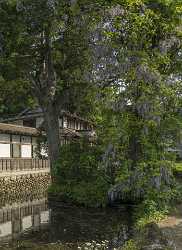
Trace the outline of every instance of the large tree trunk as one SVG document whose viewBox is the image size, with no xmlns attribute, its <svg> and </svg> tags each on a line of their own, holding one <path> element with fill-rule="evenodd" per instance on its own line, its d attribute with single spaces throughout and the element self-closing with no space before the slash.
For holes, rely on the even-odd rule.
<svg viewBox="0 0 182 250">
<path fill-rule="evenodd" d="M 45 126 L 48 144 L 48 149 L 49 157 L 51 165 L 51 169 L 52 169 L 59 158 L 60 151 L 60 140 L 59 121 L 59 117 L 58 113 L 57 108 L 54 104 L 50 103 L 44 111 Z"/>
<path fill-rule="evenodd" d="M 45 126 L 46 133 L 48 144 L 48 151 L 51 167 L 51 171 L 53 168 L 59 158 L 60 142 L 59 119 L 59 106 L 57 100 L 56 91 L 57 83 L 56 74 L 54 68 L 52 56 L 52 50 L 50 34 L 51 34 L 51 25 L 47 26 L 44 32 L 42 32 L 42 38 L 41 43 L 42 41 L 43 54 L 41 55 L 42 61 L 40 65 L 40 69 L 36 73 L 32 80 L 32 83 L 34 94 L 37 98 L 38 102 L 42 109 L 44 114 Z M 53 180 L 54 180 L 53 171 L 50 172 Z"/>
</svg>

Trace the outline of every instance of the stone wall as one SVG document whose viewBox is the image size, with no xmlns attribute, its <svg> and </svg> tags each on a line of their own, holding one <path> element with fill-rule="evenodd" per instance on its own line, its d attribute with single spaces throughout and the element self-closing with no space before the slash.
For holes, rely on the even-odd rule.
<svg viewBox="0 0 182 250">
<path fill-rule="evenodd" d="M 0 198 L 6 197 L 6 199 L 10 198 L 11 200 L 32 196 L 34 193 L 38 196 L 47 190 L 51 182 L 51 178 L 49 173 L 37 173 L 33 174 L 29 174 L 17 176 L 5 177 L 1 177 L 0 180 Z"/>
</svg>

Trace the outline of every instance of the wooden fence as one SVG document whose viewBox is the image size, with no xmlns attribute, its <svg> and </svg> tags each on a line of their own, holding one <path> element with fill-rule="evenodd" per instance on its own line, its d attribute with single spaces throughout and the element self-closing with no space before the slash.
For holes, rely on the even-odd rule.
<svg viewBox="0 0 182 250">
<path fill-rule="evenodd" d="M 0 158 L 0 172 L 13 171 L 33 170 L 39 170 L 43 169 L 48 168 L 50 167 L 50 163 L 49 160 L 42 159 L 38 159 L 22 158 Z"/>
</svg>

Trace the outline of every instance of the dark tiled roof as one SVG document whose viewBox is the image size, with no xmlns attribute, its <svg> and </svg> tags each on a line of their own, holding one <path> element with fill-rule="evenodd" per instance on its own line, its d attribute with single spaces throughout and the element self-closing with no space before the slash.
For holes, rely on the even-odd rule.
<svg viewBox="0 0 182 250">
<path fill-rule="evenodd" d="M 45 136 L 45 131 L 40 131 L 39 129 L 28 127 L 16 125 L 8 124 L 4 123 L 0 123 L 0 133 L 16 134 L 25 135 L 33 136 L 37 136 L 41 135 L 41 134 Z M 65 128 L 61 128 L 60 131 L 60 136 L 63 137 L 79 138 L 83 137 L 86 132 L 87 131 L 83 131 L 84 133 L 79 132 L 74 130 L 74 129 Z M 88 138 L 93 136 L 87 133 Z"/>
<path fill-rule="evenodd" d="M 17 134 L 26 135 L 38 136 L 40 134 L 39 130 L 38 130 L 35 128 L 28 127 L 16 125 L 8 124 L 4 123 L 0 123 L 0 132 L 3 133 Z"/>
<path fill-rule="evenodd" d="M 29 118 L 42 117 L 43 115 L 42 110 L 41 108 L 38 108 L 34 109 L 27 109 L 22 112 L 19 114 L 13 117 L 12 117 L 2 120 L 2 122 L 6 122 L 20 120 L 25 120 Z M 61 110 L 60 112 L 60 116 L 65 116 L 71 118 L 88 123 L 92 125 L 94 124 L 90 121 L 86 119 L 79 116 L 80 115 L 70 113 L 70 112 L 65 110 Z"/>
</svg>

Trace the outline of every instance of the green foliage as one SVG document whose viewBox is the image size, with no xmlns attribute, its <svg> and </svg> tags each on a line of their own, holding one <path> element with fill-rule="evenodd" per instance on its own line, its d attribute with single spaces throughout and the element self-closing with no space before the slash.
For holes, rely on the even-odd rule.
<svg viewBox="0 0 182 250">
<path fill-rule="evenodd" d="M 171 201 L 172 206 L 174 206 L 178 203 L 179 204 L 181 204 L 182 197 L 181 199 L 182 195 L 182 186 L 181 182 L 177 183 L 176 182 L 176 186 L 174 192 L 173 190 L 173 195 Z"/>
<path fill-rule="evenodd" d="M 106 175 L 104 171 L 100 165 L 101 158 L 101 153 L 99 149 L 94 145 L 89 145 L 85 142 L 73 142 L 73 143 L 65 145 L 61 147 L 60 159 L 54 168 L 54 174 L 56 178 L 56 185 L 51 188 L 50 191 L 59 195 L 64 199 L 70 201 L 78 203 L 83 205 L 92 207 L 105 206 L 107 202 L 107 193 L 109 185 Z"/>
<path fill-rule="evenodd" d="M 7 116 L 10 115 L 16 114 L 28 107 L 32 107 L 35 105 L 35 101 L 32 97 L 30 92 L 30 88 L 29 84 L 21 79 L 17 79 L 10 81 L 6 80 L 8 79 L 1 78 L 0 81 L 0 114 L 5 117 L 9 117 Z"/>
<path fill-rule="evenodd" d="M 131 240 L 127 241 L 123 247 L 122 246 L 121 250 L 139 250 L 138 246 L 137 248 L 137 244 L 134 240 Z"/>
<path fill-rule="evenodd" d="M 84 113 L 84 116 L 88 116 L 92 109 L 92 101 L 90 92 L 92 86 L 85 77 L 88 72 L 91 71 L 91 63 L 92 59 L 90 51 L 90 33 L 93 27 L 92 24 L 93 11 L 89 8 L 89 13 L 83 10 L 84 3 L 80 1 L 76 4 L 66 1 L 51 2 L 46 0 L 38 1 L 9 0 L 0 2 L 0 24 L 1 28 L 0 37 L 0 92 L 1 96 L 0 103 L 0 110 L 2 114 L 16 113 L 27 107 L 31 107 L 35 100 L 41 105 L 51 100 L 49 94 L 47 98 L 45 84 L 35 84 L 36 81 L 42 81 L 42 64 L 46 56 L 47 50 L 43 36 L 49 29 L 51 44 L 51 55 L 53 63 L 53 67 L 56 74 L 56 84 L 55 88 L 56 98 L 56 105 L 59 106 L 62 100 L 61 108 L 65 108 L 72 112 Z M 16 96 L 12 96 L 12 89 L 16 92 Z M 66 99 L 69 94 L 69 101 Z"/>
<path fill-rule="evenodd" d="M 120 66 L 119 76 L 117 75 L 111 80 L 110 90 L 112 90 L 112 97 L 109 91 L 105 90 L 106 100 L 103 110 L 103 117 L 107 118 L 102 120 L 106 128 L 103 133 L 107 134 L 105 141 L 109 142 L 113 145 L 116 156 L 112 163 L 117 162 L 116 181 L 116 189 L 120 194 L 120 198 L 127 196 L 127 200 L 131 201 L 137 199 L 155 201 L 157 205 L 168 204 L 172 198 L 175 191 L 175 181 L 173 177 L 172 165 L 175 163 L 175 154 L 168 149 L 174 149 L 178 140 L 182 126 L 179 111 L 181 100 L 181 96 L 177 94 L 181 91 L 179 74 L 181 67 L 181 62 L 174 65 L 181 50 L 181 39 L 178 31 L 181 26 L 181 20 L 176 10 L 179 3 L 178 1 L 156 1 L 155 4 L 151 1 L 133 1 L 113 1 L 120 10 L 119 14 L 115 14 L 108 29 L 108 25 L 104 30 L 107 42 L 112 41 L 112 45 L 117 55 L 117 61 Z M 108 123 L 107 115 L 111 117 Z M 176 75 L 176 79 L 172 78 Z M 171 85 L 169 82 L 171 78 Z"/>
<path fill-rule="evenodd" d="M 16 114 L 24 109 L 33 105 L 35 101 L 32 97 L 29 82 L 22 78 L 22 69 L 19 64 L 23 63 L 21 59 L 17 59 L 18 51 L 20 44 L 20 33 L 21 27 L 19 18 L 17 16 L 16 1 L 1 1 L 0 6 L 0 24 L 1 28 L 0 37 L 0 112 L 1 116 L 7 116 L 11 114 Z"/>
<path fill-rule="evenodd" d="M 2 40 L 0 64 L 0 87 L 1 91 L 0 104 L 1 113 L 14 113 L 25 107 L 33 104 L 35 92 L 38 86 L 41 103 L 49 102 L 51 98 L 44 85 L 41 81 L 42 63 L 47 56 L 43 35 L 48 31 L 51 44 L 50 48 L 53 62 L 53 67 L 57 77 L 55 92 L 51 90 L 51 94 L 55 94 L 55 105 L 65 106 L 70 111 L 76 111 L 84 116 L 91 117 L 97 125 L 97 132 L 99 145 L 89 146 L 83 142 L 66 145 L 61 148 L 60 160 L 55 167 L 54 172 L 57 183 L 52 189 L 69 199 L 85 205 L 102 205 L 106 204 L 107 191 L 111 184 L 123 185 L 123 190 L 132 201 L 137 195 L 147 201 L 165 204 L 169 202 L 174 193 L 174 179 L 172 175 L 171 166 L 175 159 L 174 153 L 168 151 L 175 148 L 180 135 L 182 124 L 179 112 L 181 108 L 181 52 L 182 46 L 181 37 L 181 8 L 180 1 L 160 0 L 153 1 L 149 0 L 132 0 L 94 1 L 90 4 L 81 0 L 70 5 L 67 1 L 58 1 L 56 6 L 47 1 L 28 0 L 10 1 L 0 3 L 0 22 L 2 33 Z M 27 81 L 32 73 L 36 75 L 39 84 L 35 87 L 32 80 Z M 110 76 L 108 80 L 103 73 L 102 69 Z M 159 211 L 152 208 L 150 214 Z M 176 171 L 180 170 L 181 166 L 176 165 Z M 15 91 L 17 98 L 12 98 Z M 155 204 L 149 204 L 151 209 Z M 103 12 L 101 6 L 105 7 Z"/>
<path fill-rule="evenodd" d="M 166 206 L 162 207 L 159 206 L 158 201 L 155 201 L 151 199 L 147 199 L 149 200 L 145 200 L 142 204 L 141 203 L 138 207 L 136 211 L 136 226 L 139 230 L 140 229 L 144 228 L 146 224 L 153 223 L 151 222 L 157 223 L 165 218 L 169 212 L 167 207 Z"/>
<path fill-rule="evenodd" d="M 173 167 L 173 171 L 176 173 L 182 173 L 182 163 L 180 162 L 178 162 L 174 164 Z"/>
</svg>

